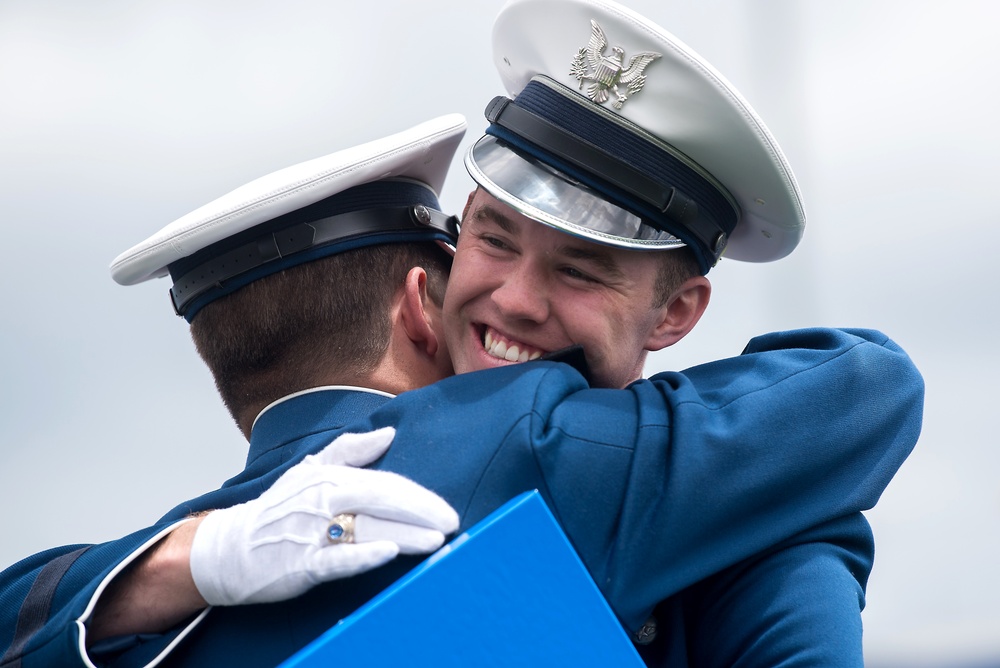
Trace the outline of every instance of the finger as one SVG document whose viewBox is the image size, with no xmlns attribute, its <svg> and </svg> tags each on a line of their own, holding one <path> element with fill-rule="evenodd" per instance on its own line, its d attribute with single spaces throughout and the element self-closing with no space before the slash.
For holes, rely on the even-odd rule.
<svg viewBox="0 0 1000 668">
<path fill-rule="evenodd" d="M 308 458 L 316 463 L 330 465 L 366 466 L 380 457 L 388 450 L 395 435 L 395 429 L 391 427 L 386 427 L 369 432 L 361 433 L 346 433 L 339 436 L 317 454 Z"/>
<path fill-rule="evenodd" d="M 355 544 L 381 540 L 388 540 L 398 545 L 401 554 L 423 554 L 435 551 L 444 544 L 445 537 L 442 532 L 424 527 L 384 519 L 362 514 L 355 516 L 354 535 Z"/>
<path fill-rule="evenodd" d="M 459 524 L 458 515 L 445 500 L 433 492 L 412 481 L 391 472 L 341 467 L 326 467 L 324 476 L 337 489 L 330 495 L 331 515 L 343 512 L 360 512 L 377 517 L 435 529 L 446 534 L 456 531 Z"/>
<path fill-rule="evenodd" d="M 372 569 L 382 565 L 393 559 L 399 552 L 399 547 L 391 541 L 383 540 L 379 541 L 351 544 L 329 545 L 311 554 L 308 566 L 310 574 L 318 583 L 355 575 Z"/>
</svg>

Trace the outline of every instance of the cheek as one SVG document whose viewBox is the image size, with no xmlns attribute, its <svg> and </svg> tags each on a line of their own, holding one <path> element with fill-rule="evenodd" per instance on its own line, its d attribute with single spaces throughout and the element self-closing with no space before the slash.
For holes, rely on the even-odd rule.
<svg viewBox="0 0 1000 668">
<path fill-rule="evenodd" d="M 644 348 L 644 337 L 640 336 L 641 325 L 631 315 L 628 311 L 616 307 L 621 305 L 604 303 L 601 311 L 602 304 L 592 304 L 586 311 L 578 314 L 575 323 L 584 327 L 577 327 L 578 341 L 589 350 L 588 356 L 593 358 L 593 364 L 603 366 L 618 373 L 631 373 L 634 359 L 641 355 Z M 629 367 L 626 371 L 618 367 Z"/>
<path fill-rule="evenodd" d="M 464 302 L 460 295 L 454 294 L 449 290 L 443 303 L 442 315 L 444 338 L 452 357 L 460 352 L 465 328 L 461 310 Z"/>
<path fill-rule="evenodd" d="M 469 263 L 456 256 L 450 274 L 444 301 L 444 311 L 446 317 L 452 316 L 466 299 L 470 288 L 474 281 L 475 273 Z"/>
<path fill-rule="evenodd" d="M 571 339 L 589 349 L 594 349 L 593 356 L 607 357 L 626 328 L 617 323 L 607 300 L 595 295 L 575 295 L 561 300 L 560 319 Z"/>
<path fill-rule="evenodd" d="M 492 256 L 473 244 L 469 249 L 456 255 L 450 275 L 448 292 L 445 299 L 446 309 L 453 313 L 468 303 L 489 295 L 501 285 L 504 277 L 512 271 L 510 264 Z"/>
</svg>

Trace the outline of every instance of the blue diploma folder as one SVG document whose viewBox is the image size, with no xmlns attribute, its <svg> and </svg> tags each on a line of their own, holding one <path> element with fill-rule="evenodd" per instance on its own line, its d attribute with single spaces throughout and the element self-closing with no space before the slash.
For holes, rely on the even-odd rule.
<svg viewBox="0 0 1000 668">
<path fill-rule="evenodd" d="M 416 568 L 281 665 L 285 668 L 310 668 L 322 666 L 396 667 L 403 665 L 446 667 L 455 666 L 644 666 L 638 654 L 538 492 L 519 495 L 440 550 Z"/>
</svg>

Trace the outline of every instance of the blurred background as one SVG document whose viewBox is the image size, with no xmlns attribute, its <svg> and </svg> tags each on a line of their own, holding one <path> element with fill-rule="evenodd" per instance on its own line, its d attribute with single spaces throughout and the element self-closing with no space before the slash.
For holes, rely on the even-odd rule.
<svg viewBox="0 0 1000 668">
<path fill-rule="evenodd" d="M 108 263 L 122 251 L 199 205 L 272 170 L 401 130 L 439 114 L 461 111 L 471 123 L 466 146 L 484 129 L 483 108 L 501 89 L 488 46 L 492 19 L 502 3 L 461 0 L 347 2 L 223 0 L 1 0 L 0 10 L 0 458 L 0 568 L 54 544 L 105 541 L 147 525 L 177 502 L 213 488 L 242 468 L 246 448 L 167 299 L 167 280 L 124 289 L 109 279 Z M 751 337 L 767 331 L 812 325 L 873 327 L 884 330 L 909 352 L 927 379 L 926 412 L 921 441 L 870 516 L 878 546 L 865 614 L 866 662 L 871 666 L 1000 666 L 1000 492 L 994 411 L 1000 356 L 996 348 L 998 268 L 990 255 L 1000 235 L 993 198 L 1000 147 L 999 4 L 985 1 L 855 0 L 828 3 L 788 0 L 634 0 L 628 5 L 674 33 L 721 71 L 756 108 L 783 147 L 803 189 L 809 220 L 804 240 L 792 256 L 774 264 L 752 265 L 724 260 L 712 273 L 714 302 L 693 336 L 649 359 L 648 373 L 738 354 Z M 442 196 L 445 207 L 458 212 L 472 183 L 458 161 Z"/>
</svg>

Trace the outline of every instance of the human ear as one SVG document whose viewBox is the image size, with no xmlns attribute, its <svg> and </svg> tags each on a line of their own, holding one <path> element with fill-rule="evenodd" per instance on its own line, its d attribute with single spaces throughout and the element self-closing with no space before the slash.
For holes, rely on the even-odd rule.
<svg viewBox="0 0 1000 668">
<path fill-rule="evenodd" d="M 421 267 L 414 267 L 407 273 L 404 283 L 400 315 L 403 329 L 410 341 L 429 357 L 436 356 L 441 346 L 441 339 L 435 324 L 440 321 L 440 309 L 429 296 L 427 285 L 427 272 Z"/>
<path fill-rule="evenodd" d="M 710 300 L 711 292 L 711 284 L 705 276 L 695 276 L 684 281 L 670 296 L 666 303 L 658 309 L 660 312 L 658 320 L 654 325 L 646 342 L 646 350 L 651 351 L 659 350 L 678 342 L 692 330 L 704 313 Z"/>
<path fill-rule="evenodd" d="M 463 209 L 461 220 L 464 222 L 468 214 L 475 196 L 478 190 L 478 186 L 477 188 L 470 192 L 467 198 L 467 201 Z"/>
</svg>

